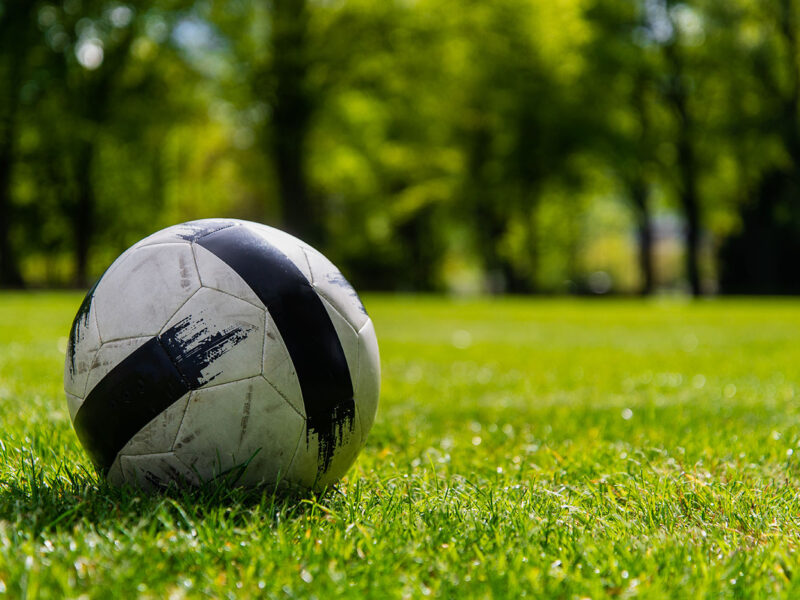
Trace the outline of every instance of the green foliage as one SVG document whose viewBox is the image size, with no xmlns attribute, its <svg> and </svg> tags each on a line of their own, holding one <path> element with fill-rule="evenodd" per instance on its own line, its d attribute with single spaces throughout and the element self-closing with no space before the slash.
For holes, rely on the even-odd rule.
<svg viewBox="0 0 800 600">
<path fill-rule="evenodd" d="M 651 291 L 689 284 L 697 292 L 723 285 L 742 291 L 790 291 L 800 284 L 778 257 L 793 254 L 800 222 L 795 190 L 800 162 L 800 79 L 797 0 L 715 2 L 662 0 L 500 0 L 489 2 L 348 0 L 339 2 L 151 0 L 128 4 L 104 0 L 0 2 L 0 283 L 82 283 L 98 275 L 121 249 L 154 229 L 186 219 L 213 216 L 243 217 L 279 225 L 313 242 L 333 258 L 360 287 L 399 289 L 466 288 L 491 291 L 591 291 L 590 279 L 600 271 L 612 273 L 612 291 Z M 602 230 L 590 221 L 612 205 L 621 230 Z M 686 258 L 683 268 L 661 259 L 664 253 Z M 618 250 L 594 256 L 594 249 L 611 245 Z"/>
<path fill-rule="evenodd" d="M 796 595 L 800 421 L 796 372 L 800 311 L 795 303 L 774 301 L 687 303 L 494 300 L 458 302 L 437 298 L 373 296 L 365 298 L 382 344 L 383 390 L 378 420 L 356 465 L 337 490 L 323 497 L 278 498 L 269 490 L 233 490 L 222 487 L 149 496 L 109 488 L 95 479 L 72 431 L 59 377 L 70 319 L 81 299 L 76 293 L 0 296 L 0 457 L 0 588 L 11 597 L 203 597 L 367 597 L 487 597 L 606 597 L 790 598 Z"/>
</svg>

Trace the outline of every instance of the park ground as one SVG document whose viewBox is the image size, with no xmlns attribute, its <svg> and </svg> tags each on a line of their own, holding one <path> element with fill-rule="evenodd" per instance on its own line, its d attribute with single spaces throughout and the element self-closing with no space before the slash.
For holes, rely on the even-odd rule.
<svg viewBox="0 0 800 600">
<path fill-rule="evenodd" d="M 383 391 L 377 420 L 362 455 L 338 489 L 322 497 L 278 498 L 270 492 L 215 488 L 150 496 L 111 489 L 95 478 L 71 428 L 60 380 L 67 332 L 82 296 L 75 293 L 0 294 L 0 596 L 40 598 L 89 595 L 97 598 L 268 597 L 284 598 L 523 597 L 578 599 L 611 597 L 788 598 L 800 595 L 800 409 L 800 300 L 459 300 L 438 297 L 366 296 L 365 302 L 375 322 L 382 353 Z"/>
</svg>

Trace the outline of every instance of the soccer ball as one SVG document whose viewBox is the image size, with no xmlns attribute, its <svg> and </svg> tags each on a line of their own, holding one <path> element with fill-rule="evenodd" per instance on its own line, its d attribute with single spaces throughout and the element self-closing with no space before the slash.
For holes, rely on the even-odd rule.
<svg viewBox="0 0 800 600">
<path fill-rule="evenodd" d="M 338 480 L 353 463 L 374 421 L 379 392 L 379 356 L 374 327 L 355 291 L 331 262 L 307 244 L 279 230 L 252 222 L 228 219 L 208 219 L 176 225 L 149 236 L 123 253 L 88 293 L 75 318 L 70 334 L 65 365 L 65 389 L 72 423 L 95 468 L 113 484 L 155 488 L 174 483 L 196 485 L 225 475 L 241 485 L 282 484 L 322 490 Z"/>
</svg>

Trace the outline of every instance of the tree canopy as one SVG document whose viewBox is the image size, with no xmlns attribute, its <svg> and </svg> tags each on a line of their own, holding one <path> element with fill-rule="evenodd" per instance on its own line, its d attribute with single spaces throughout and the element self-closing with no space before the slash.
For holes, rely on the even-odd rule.
<svg viewBox="0 0 800 600">
<path fill-rule="evenodd" d="M 800 293 L 800 273 L 792 267 L 800 245 L 800 0 L 685 0 L 499 0 L 488 2 L 441 0 L 150 0 L 134 3 L 99 0 L 0 0 L 0 286 L 87 285 L 127 246 L 156 229 L 185 220 L 215 216 L 248 218 L 282 227 L 321 248 L 360 288 L 507 292 L 650 293 L 661 288 L 694 292 Z"/>
</svg>

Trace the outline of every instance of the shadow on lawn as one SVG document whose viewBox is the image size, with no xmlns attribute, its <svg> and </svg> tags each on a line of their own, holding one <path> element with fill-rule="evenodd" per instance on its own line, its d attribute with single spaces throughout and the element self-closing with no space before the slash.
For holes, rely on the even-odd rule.
<svg viewBox="0 0 800 600">
<path fill-rule="evenodd" d="M 38 534 L 44 531 L 72 529 L 77 523 L 101 524 L 111 519 L 122 525 L 153 518 L 159 527 L 174 529 L 192 528 L 196 522 L 224 512 L 227 520 L 251 521 L 254 516 L 274 522 L 294 519 L 317 507 L 320 496 L 312 492 L 277 486 L 247 488 L 234 486 L 237 476 L 226 475 L 198 487 L 171 486 L 151 493 L 127 485 L 117 489 L 84 468 L 74 472 L 62 464 L 58 469 L 48 471 L 34 455 L 19 456 L 16 478 L 0 479 L 0 520 L 23 524 L 24 529 Z"/>
</svg>

